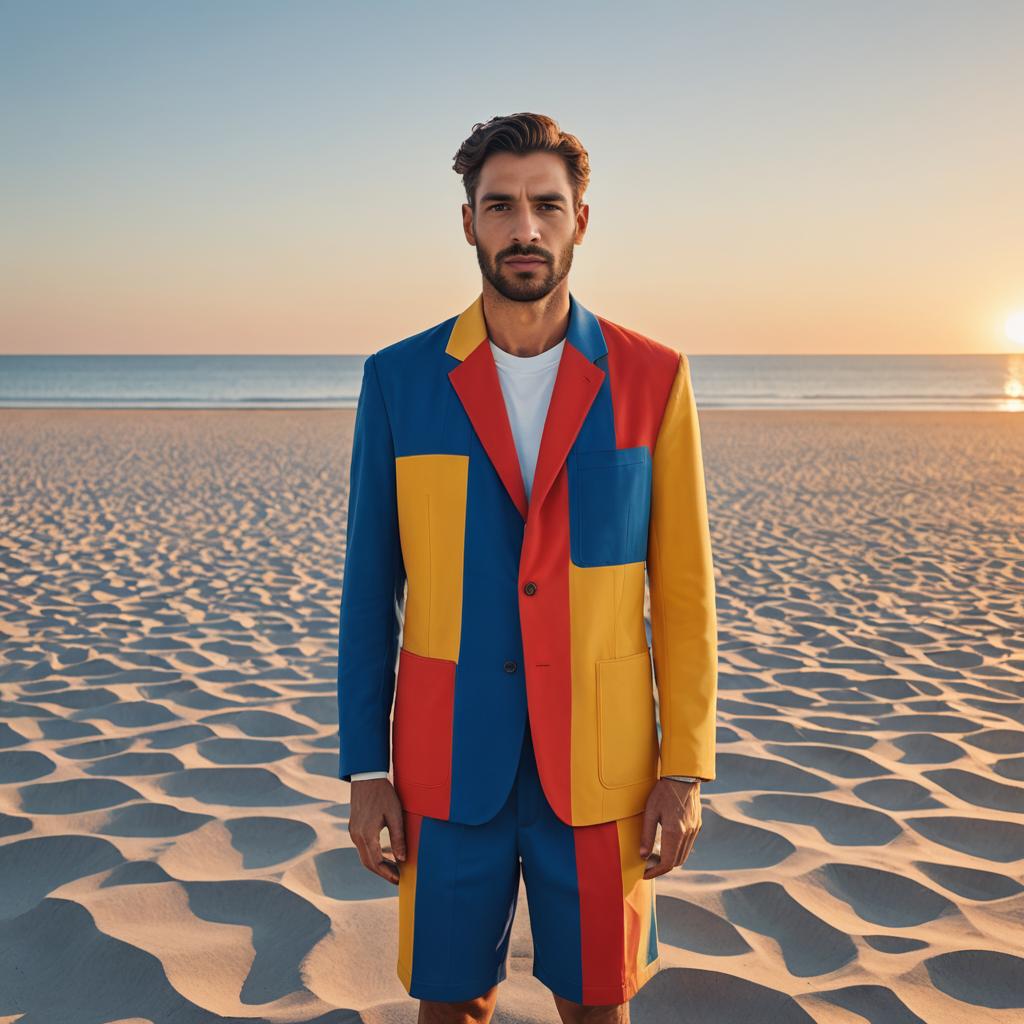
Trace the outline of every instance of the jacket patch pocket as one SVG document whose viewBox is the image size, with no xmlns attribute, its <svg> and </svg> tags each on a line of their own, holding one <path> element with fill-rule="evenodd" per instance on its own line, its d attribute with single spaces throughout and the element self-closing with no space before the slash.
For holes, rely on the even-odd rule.
<svg viewBox="0 0 1024 1024">
<path fill-rule="evenodd" d="M 400 650 L 392 731 L 392 752 L 396 790 L 406 784 L 430 788 L 446 785 L 450 781 L 451 767 L 454 690 L 456 662 L 450 660 L 417 655 L 403 646 Z"/>
<path fill-rule="evenodd" d="M 597 661 L 598 752 L 600 780 L 605 788 L 618 788 L 646 782 L 655 782 L 657 778 L 659 754 L 650 651 L 649 647 L 642 652 L 625 657 Z"/>
<path fill-rule="evenodd" d="M 642 561 L 646 558 L 651 499 L 652 467 L 649 447 L 643 445 L 629 448 L 578 451 L 569 460 L 570 488 L 570 553 L 573 563 L 581 567 L 613 565 Z"/>
</svg>

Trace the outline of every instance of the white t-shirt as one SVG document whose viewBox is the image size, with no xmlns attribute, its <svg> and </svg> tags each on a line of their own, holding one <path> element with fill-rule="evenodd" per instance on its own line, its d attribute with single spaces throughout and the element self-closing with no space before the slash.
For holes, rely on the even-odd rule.
<svg viewBox="0 0 1024 1024">
<path fill-rule="evenodd" d="M 517 356 L 506 351 L 488 339 L 497 369 L 522 473 L 527 499 L 529 500 L 542 433 L 558 367 L 565 345 L 564 337 L 560 342 L 541 353 L 531 356 Z"/>
<path fill-rule="evenodd" d="M 518 356 L 504 350 L 488 339 L 497 370 L 523 477 L 527 499 L 529 501 L 541 438 L 559 364 L 567 341 L 563 338 L 560 342 L 539 354 L 528 356 Z M 387 771 L 370 771 L 351 774 L 352 779 L 387 777 Z M 690 776 L 666 776 L 691 781 Z"/>
</svg>

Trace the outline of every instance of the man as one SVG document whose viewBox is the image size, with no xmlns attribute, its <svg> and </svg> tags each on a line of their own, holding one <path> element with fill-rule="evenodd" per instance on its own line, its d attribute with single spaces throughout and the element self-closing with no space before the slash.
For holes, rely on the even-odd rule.
<svg viewBox="0 0 1024 1024">
<path fill-rule="evenodd" d="M 455 156 L 466 192 L 462 225 L 482 269 L 482 294 L 462 313 L 378 351 L 365 361 L 354 432 L 339 643 L 340 778 L 352 782 L 349 830 L 364 866 L 399 886 L 398 975 L 410 995 L 421 1000 L 420 1021 L 489 1021 L 503 977 L 521 870 L 526 884 L 534 951 L 533 973 L 551 990 L 562 1021 L 628 1021 L 628 1000 L 660 968 L 653 879 L 684 861 L 701 826 L 700 779 L 714 779 L 717 670 L 715 595 L 699 429 L 686 356 L 588 311 L 567 289 L 573 251 L 587 231 L 589 160 L 580 142 L 545 115 L 520 113 L 478 124 Z M 651 596 L 651 646 L 644 621 L 645 572 Z M 382 857 L 379 833 L 387 827 L 396 861 Z M 653 856 L 657 826 L 661 828 L 660 858 Z M 386 776 L 393 753 L 394 787 Z"/>
</svg>

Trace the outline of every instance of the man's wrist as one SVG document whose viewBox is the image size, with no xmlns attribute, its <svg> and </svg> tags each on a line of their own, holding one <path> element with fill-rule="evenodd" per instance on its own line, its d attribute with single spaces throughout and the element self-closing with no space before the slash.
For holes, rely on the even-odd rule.
<svg viewBox="0 0 1024 1024">
<path fill-rule="evenodd" d="M 701 777 L 680 775 L 664 775 L 660 778 L 670 779 L 677 781 L 682 781 L 691 782 L 702 781 Z"/>
</svg>

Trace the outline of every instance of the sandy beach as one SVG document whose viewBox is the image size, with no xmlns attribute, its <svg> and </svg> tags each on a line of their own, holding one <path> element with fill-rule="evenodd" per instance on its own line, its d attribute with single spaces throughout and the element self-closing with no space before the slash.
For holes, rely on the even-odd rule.
<svg viewBox="0 0 1024 1024">
<path fill-rule="evenodd" d="M 0 1024 L 93 1024 L 97 1022 L 414 1022 L 417 1010 L 397 979 L 397 889 L 363 869 L 347 834 L 349 786 L 337 778 L 336 650 L 353 411 L 11 410 L 0 410 Z M 635 1022 L 748 1024 L 1012 1024 L 1024 1015 L 1024 417 L 995 413 L 706 411 L 701 418 L 717 580 L 720 650 L 717 779 L 702 786 L 704 827 L 685 866 L 658 880 L 658 927 L 664 966 L 631 1003 Z M 556 1022 L 551 994 L 533 976 L 528 910 L 521 886 L 508 977 L 500 988 L 496 1022 Z"/>
</svg>

